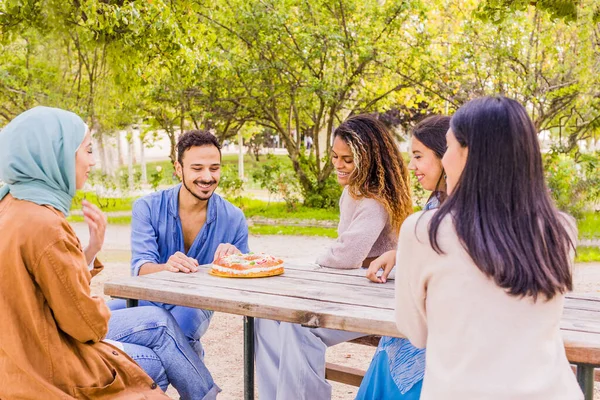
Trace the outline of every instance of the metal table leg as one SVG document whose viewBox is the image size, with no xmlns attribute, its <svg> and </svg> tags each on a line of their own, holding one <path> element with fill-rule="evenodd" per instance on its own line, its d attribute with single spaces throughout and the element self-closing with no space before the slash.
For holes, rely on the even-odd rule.
<svg viewBox="0 0 600 400">
<path fill-rule="evenodd" d="M 577 364 L 577 379 L 580 386 L 584 394 L 584 400 L 593 400 L 594 394 L 594 366 L 585 364 Z"/>
<path fill-rule="evenodd" d="M 128 308 L 133 307 L 137 307 L 138 305 L 138 300 L 136 299 L 126 299 L 126 307 Z"/>
<path fill-rule="evenodd" d="M 254 317 L 244 317 L 244 400 L 254 400 Z"/>
</svg>

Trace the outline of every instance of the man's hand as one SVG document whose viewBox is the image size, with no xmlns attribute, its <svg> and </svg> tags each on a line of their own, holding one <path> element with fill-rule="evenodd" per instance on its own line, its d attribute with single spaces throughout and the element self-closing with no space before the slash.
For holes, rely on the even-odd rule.
<svg viewBox="0 0 600 400">
<path fill-rule="evenodd" d="M 181 252 L 177 252 L 171 256 L 165 265 L 165 270 L 172 272 L 181 272 L 185 273 L 196 272 L 198 271 L 198 265 L 199 265 L 197 260 L 187 256 Z"/>
<path fill-rule="evenodd" d="M 223 243 L 218 246 L 214 256 L 214 260 L 216 260 L 221 257 L 233 254 L 241 254 L 240 250 L 237 249 L 234 245 L 227 243 Z"/>
<path fill-rule="evenodd" d="M 82 204 L 82 208 L 84 219 L 88 226 L 89 230 L 89 242 L 87 248 L 84 250 L 88 264 L 90 263 L 101 249 L 103 245 L 104 241 L 107 224 L 107 217 L 97 206 L 83 199 Z"/>
<path fill-rule="evenodd" d="M 373 282 L 378 283 L 383 283 L 387 282 L 387 278 L 390 273 L 395 265 L 396 257 L 396 250 L 390 250 L 377 258 L 371 262 L 366 273 L 366 277 Z M 377 276 L 378 272 L 383 269 L 381 276 Z"/>
</svg>

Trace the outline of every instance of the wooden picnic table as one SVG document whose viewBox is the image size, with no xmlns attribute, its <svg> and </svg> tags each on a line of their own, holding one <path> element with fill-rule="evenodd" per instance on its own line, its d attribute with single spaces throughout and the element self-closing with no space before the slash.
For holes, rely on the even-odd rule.
<svg viewBox="0 0 600 400">
<path fill-rule="evenodd" d="M 143 276 L 118 278 L 104 283 L 104 293 L 113 297 L 129 299 L 129 305 L 137 305 L 137 299 L 212 310 L 244 316 L 244 377 L 245 399 L 254 399 L 254 318 L 263 318 L 298 323 L 308 327 L 320 327 L 358 332 L 369 334 L 401 337 L 394 322 L 394 284 L 374 284 L 366 279 L 364 270 L 338 270 L 320 267 L 314 264 L 286 264 L 284 275 L 264 279 L 222 278 L 208 275 L 208 266 L 201 266 L 198 273 L 190 274 L 163 272 Z M 600 296 L 571 294 L 567 296 L 561 327 L 568 359 L 577 366 L 577 377 L 587 400 L 593 400 L 594 368 L 600 366 Z"/>
</svg>

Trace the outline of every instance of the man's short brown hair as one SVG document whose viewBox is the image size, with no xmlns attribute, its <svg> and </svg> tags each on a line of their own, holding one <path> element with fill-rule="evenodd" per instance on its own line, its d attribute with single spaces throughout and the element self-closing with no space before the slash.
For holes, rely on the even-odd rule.
<svg viewBox="0 0 600 400">
<path fill-rule="evenodd" d="M 221 156 L 221 146 L 217 138 L 211 133 L 205 130 L 192 130 L 186 132 L 180 136 L 177 144 L 178 158 L 179 163 L 182 164 L 182 161 L 184 152 L 192 147 L 201 146 L 215 146 L 219 151 Z"/>
</svg>

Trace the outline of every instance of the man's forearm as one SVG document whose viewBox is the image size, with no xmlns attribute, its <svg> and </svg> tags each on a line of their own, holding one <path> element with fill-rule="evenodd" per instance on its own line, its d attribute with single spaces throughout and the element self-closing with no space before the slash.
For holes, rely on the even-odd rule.
<svg viewBox="0 0 600 400">
<path fill-rule="evenodd" d="M 142 265 L 139 271 L 139 276 L 143 275 L 150 274 L 158 272 L 165 270 L 166 264 L 161 264 L 147 263 Z"/>
</svg>

